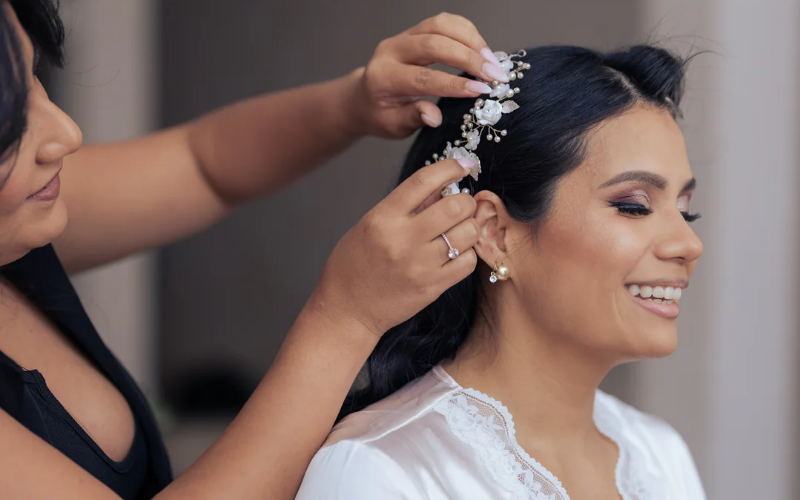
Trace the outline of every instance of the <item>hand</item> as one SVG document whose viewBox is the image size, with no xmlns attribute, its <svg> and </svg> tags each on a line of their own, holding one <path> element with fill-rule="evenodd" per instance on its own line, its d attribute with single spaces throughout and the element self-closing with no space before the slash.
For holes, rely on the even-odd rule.
<svg viewBox="0 0 800 500">
<path fill-rule="evenodd" d="M 478 238 L 478 225 L 473 217 L 476 205 L 474 200 L 468 193 L 441 198 L 440 192 L 445 186 L 466 176 L 473 164 L 473 159 L 440 161 L 419 170 L 399 186 L 385 199 L 364 216 L 338 243 L 325 267 L 321 280 L 308 305 L 339 322 L 355 320 L 379 337 L 389 329 L 408 319 L 431 303 L 445 291 L 468 276 L 476 267 L 477 257 L 473 248 Z M 455 260 L 448 257 L 449 249 L 441 233 L 445 233 L 451 243 L 461 253 Z M 429 204 L 435 196 L 438 200 L 420 212 L 420 206 Z"/>
<path fill-rule="evenodd" d="M 426 20 L 405 32 L 381 42 L 367 66 L 358 70 L 354 76 L 354 86 L 351 97 L 356 101 L 351 109 L 357 112 L 356 120 L 361 133 L 389 138 L 400 138 L 408 136 L 424 124 L 433 127 L 440 125 L 442 120 L 441 111 L 433 102 L 416 99 L 424 96 L 447 97 L 476 97 L 492 90 L 484 83 L 428 68 L 430 64 L 441 63 L 459 69 L 484 81 L 508 81 L 506 73 L 475 27 L 469 20 L 457 15 L 443 13 Z"/>
</svg>

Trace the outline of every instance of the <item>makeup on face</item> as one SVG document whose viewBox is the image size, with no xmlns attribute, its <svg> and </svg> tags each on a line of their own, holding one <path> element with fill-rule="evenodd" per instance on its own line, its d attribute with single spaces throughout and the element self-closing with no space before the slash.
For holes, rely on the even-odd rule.
<svg viewBox="0 0 800 500">
<path fill-rule="evenodd" d="M 670 183 L 665 178 L 657 174 L 645 171 L 628 171 L 620 174 L 601 185 L 601 190 L 609 187 L 631 185 L 630 189 L 619 194 L 611 196 L 608 203 L 622 214 L 632 216 L 645 216 L 653 213 L 651 197 L 647 189 L 659 192 L 665 192 Z M 690 223 L 699 218 L 700 214 L 692 214 L 688 212 L 692 192 L 696 185 L 696 180 L 693 178 L 685 183 L 677 201 L 676 206 L 685 220 Z"/>
<path fill-rule="evenodd" d="M 666 196 L 670 182 L 660 175 L 645 171 L 628 171 L 617 175 L 602 184 L 601 189 L 614 189 L 606 198 L 609 205 L 617 209 L 620 215 L 635 219 L 643 218 L 653 214 L 660 204 L 658 198 Z M 676 319 L 680 313 L 679 303 L 689 281 L 682 276 L 673 276 L 655 280 L 629 282 L 624 285 L 629 297 L 645 309 L 665 319 Z M 697 182 L 692 178 L 684 184 L 675 203 L 675 207 L 686 221 L 690 223 L 698 218 L 699 214 L 688 213 L 692 192 Z"/>
</svg>

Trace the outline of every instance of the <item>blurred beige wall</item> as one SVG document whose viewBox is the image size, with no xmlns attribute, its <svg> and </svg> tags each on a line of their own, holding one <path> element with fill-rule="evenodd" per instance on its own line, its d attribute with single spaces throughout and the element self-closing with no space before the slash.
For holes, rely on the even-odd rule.
<svg viewBox="0 0 800 500">
<path fill-rule="evenodd" d="M 139 136 L 152 130 L 156 124 L 158 52 L 156 0 L 63 0 L 61 10 L 67 31 L 67 65 L 64 71 L 54 73 L 53 98 L 82 128 L 86 144 L 124 139 Z M 152 394 L 156 391 L 155 332 L 155 318 L 156 306 L 154 260 L 151 255 L 141 255 L 77 276 L 74 282 L 87 310 L 100 334 L 147 393 Z"/>
<path fill-rule="evenodd" d="M 798 467 L 798 403 L 800 399 L 800 350 L 798 345 L 800 270 L 798 266 L 800 223 L 798 159 L 800 67 L 800 3 L 780 0 L 741 2 L 711 0 L 645 0 L 642 23 L 653 29 L 654 36 L 679 50 L 702 49 L 715 51 L 692 61 L 687 87 L 686 118 L 683 124 L 698 185 L 696 206 L 705 217 L 694 226 L 705 242 L 705 252 L 689 290 L 680 323 L 681 343 L 677 354 L 664 360 L 636 365 L 636 404 L 666 418 L 682 432 L 694 451 L 710 498 L 758 498 L 791 499 L 800 497 L 796 477 Z"/>
</svg>

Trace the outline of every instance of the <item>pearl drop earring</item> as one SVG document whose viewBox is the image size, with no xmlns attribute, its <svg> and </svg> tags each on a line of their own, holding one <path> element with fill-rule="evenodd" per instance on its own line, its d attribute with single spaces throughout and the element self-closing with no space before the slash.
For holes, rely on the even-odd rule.
<svg viewBox="0 0 800 500">
<path fill-rule="evenodd" d="M 491 283 L 495 283 L 498 281 L 504 281 L 508 279 L 510 273 L 508 268 L 502 263 L 498 263 L 500 264 L 495 264 L 493 271 L 492 271 L 489 279 Z"/>
</svg>

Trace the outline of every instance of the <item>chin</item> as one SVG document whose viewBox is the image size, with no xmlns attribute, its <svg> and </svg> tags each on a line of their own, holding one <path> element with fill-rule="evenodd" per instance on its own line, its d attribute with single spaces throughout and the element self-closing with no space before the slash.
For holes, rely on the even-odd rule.
<svg viewBox="0 0 800 500">
<path fill-rule="evenodd" d="M 654 359 L 666 357 L 674 353 L 677 348 L 678 340 L 677 330 L 674 325 L 654 329 L 650 328 L 636 333 L 637 339 L 635 353 L 636 358 L 641 359 Z"/>
<path fill-rule="evenodd" d="M 21 258 L 34 249 L 46 246 L 51 243 L 64 232 L 67 224 L 68 217 L 65 203 L 59 198 L 43 213 L 22 222 L 17 226 L 22 228 L 12 240 L 8 242 L 2 254 L 3 265 Z"/>
</svg>

